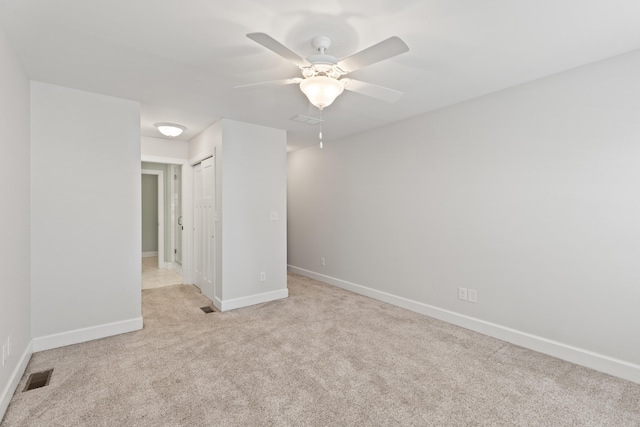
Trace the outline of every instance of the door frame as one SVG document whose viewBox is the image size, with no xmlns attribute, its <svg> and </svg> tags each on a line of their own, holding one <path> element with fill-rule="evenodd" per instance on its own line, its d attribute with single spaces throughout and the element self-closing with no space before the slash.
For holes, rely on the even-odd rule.
<svg viewBox="0 0 640 427">
<path fill-rule="evenodd" d="M 157 176 L 157 187 L 158 195 L 157 199 L 158 221 L 158 268 L 166 268 L 165 259 L 165 231 L 164 204 L 164 172 L 159 170 L 143 169 L 141 171 L 141 175 L 153 175 Z"/>
<path fill-rule="evenodd" d="M 171 179 L 170 177 L 171 211 L 170 226 L 170 235 L 169 239 L 170 243 L 170 260 L 172 264 L 172 268 L 178 268 L 176 258 L 176 251 L 177 247 L 176 236 L 178 229 L 178 221 L 179 217 L 183 217 L 181 210 L 179 215 L 176 214 L 176 209 L 177 205 L 175 202 L 176 188 L 176 184 L 175 180 L 176 172 L 179 168 L 182 184 L 182 169 L 181 165 L 171 164 L 169 166 Z M 182 208 L 182 185 L 180 185 L 180 197 L 181 201 L 180 206 L 180 211 Z M 184 224 L 184 217 L 181 226 L 183 232 Z M 181 247 L 181 257 L 183 250 Z M 182 262 L 180 262 L 180 270 L 181 266 Z"/>
<path fill-rule="evenodd" d="M 182 212 L 184 231 L 192 230 L 192 187 L 189 185 L 192 181 L 192 171 L 188 159 L 159 156 L 141 155 L 141 161 L 171 165 L 177 165 L 182 167 Z M 187 232 L 182 234 L 182 273 L 183 283 L 193 283 L 192 276 L 192 233 Z"/>
</svg>

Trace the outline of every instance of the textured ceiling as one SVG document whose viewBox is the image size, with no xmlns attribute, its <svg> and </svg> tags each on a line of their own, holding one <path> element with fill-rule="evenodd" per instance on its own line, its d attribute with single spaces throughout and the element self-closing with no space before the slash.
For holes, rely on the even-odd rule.
<svg viewBox="0 0 640 427">
<path fill-rule="evenodd" d="M 325 141 L 376 127 L 619 54 L 640 48 L 640 2 L 636 0 L 556 0 L 534 1 L 494 0 L 327 0 L 320 2 L 235 0 L 231 1 L 192 0 L 0 0 L 0 23 L 31 79 L 142 102 L 141 127 L 143 136 L 161 136 L 152 125 L 157 122 L 177 122 L 189 128 L 182 139 L 191 138 L 213 122 L 223 117 L 287 130 L 290 150 L 317 143 L 317 127 L 289 120 L 296 115 L 320 116 L 295 85 L 245 90 L 232 89 L 238 85 L 300 76 L 299 69 L 244 36 L 249 32 L 265 32 L 304 57 L 314 53 L 310 40 L 317 35 L 328 35 L 334 42 L 328 53 L 340 59 L 396 34 L 410 46 L 409 52 L 351 73 L 350 77 L 402 91 L 405 95 L 394 105 L 345 91 L 323 114 Z"/>
</svg>

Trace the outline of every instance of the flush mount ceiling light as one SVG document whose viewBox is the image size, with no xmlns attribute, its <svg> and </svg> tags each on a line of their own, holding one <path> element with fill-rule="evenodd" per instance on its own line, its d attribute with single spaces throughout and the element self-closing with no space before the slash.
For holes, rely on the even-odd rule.
<svg viewBox="0 0 640 427">
<path fill-rule="evenodd" d="M 176 137 L 182 134 L 186 129 L 184 126 L 178 124 L 168 123 L 156 123 L 154 126 L 164 135 L 171 138 Z"/>
</svg>

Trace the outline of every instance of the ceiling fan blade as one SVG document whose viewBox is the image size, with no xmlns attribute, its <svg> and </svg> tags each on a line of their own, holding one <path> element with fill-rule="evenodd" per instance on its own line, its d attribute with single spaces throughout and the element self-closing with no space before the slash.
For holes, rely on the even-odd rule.
<svg viewBox="0 0 640 427">
<path fill-rule="evenodd" d="M 291 62 L 299 67 L 306 66 L 310 64 L 303 58 L 270 36 L 264 33 L 257 32 L 255 33 L 250 33 L 246 34 L 247 37 Z"/>
<path fill-rule="evenodd" d="M 345 82 L 344 88 L 347 90 L 388 102 L 397 102 L 403 94 L 403 92 L 398 91 L 377 85 L 348 78 L 344 78 L 339 81 Z"/>
<path fill-rule="evenodd" d="M 408 51 L 410 49 L 405 42 L 397 36 L 393 36 L 383 41 L 365 49 L 339 61 L 338 66 L 343 70 L 347 72 L 351 72 L 369 65 L 395 56 Z"/>
<path fill-rule="evenodd" d="M 234 85 L 234 89 L 253 89 L 265 87 L 270 87 L 286 85 L 293 84 L 298 84 L 304 79 L 300 78 L 288 78 L 290 79 L 285 79 L 269 81 L 262 82 L 243 85 L 235 86 Z"/>
</svg>

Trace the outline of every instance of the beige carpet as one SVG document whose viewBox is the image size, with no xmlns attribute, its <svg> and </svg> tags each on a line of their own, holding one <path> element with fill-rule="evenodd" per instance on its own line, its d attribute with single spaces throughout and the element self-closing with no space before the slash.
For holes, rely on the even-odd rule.
<svg viewBox="0 0 640 427">
<path fill-rule="evenodd" d="M 640 386 L 395 307 L 298 276 L 289 275 L 289 299 L 225 313 L 204 314 L 199 308 L 209 302 L 191 286 L 180 285 L 143 291 L 145 330 L 35 354 L 1 425 L 8 426 L 368 426 L 531 425 L 560 426 L 640 426 Z M 22 393 L 29 373 L 55 368 L 50 386 Z"/>
</svg>

